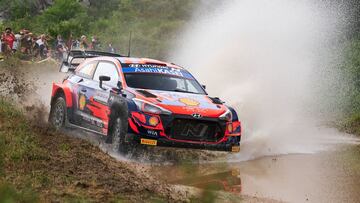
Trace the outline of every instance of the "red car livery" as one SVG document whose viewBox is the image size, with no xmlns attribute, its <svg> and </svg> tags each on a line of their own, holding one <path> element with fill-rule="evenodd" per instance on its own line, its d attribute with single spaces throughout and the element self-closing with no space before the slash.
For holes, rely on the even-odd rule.
<svg viewBox="0 0 360 203">
<path fill-rule="evenodd" d="M 115 150 L 125 150 L 137 143 L 151 145 L 197 148 L 238 152 L 240 150 L 241 124 L 234 109 L 226 105 L 218 98 L 208 97 L 204 87 L 185 69 L 173 64 L 151 59 L 125 57 L 120 55 L 100 52 L 90 52 L 72 51 L 61 67 L 61 72 L 71 72 L 61 84 L 53 84 L 49 122 L 57 129 L 64 127 L 75 127 L 101 134 L 107 137 L 107 142 L 111 144 Z"/>
</svg>

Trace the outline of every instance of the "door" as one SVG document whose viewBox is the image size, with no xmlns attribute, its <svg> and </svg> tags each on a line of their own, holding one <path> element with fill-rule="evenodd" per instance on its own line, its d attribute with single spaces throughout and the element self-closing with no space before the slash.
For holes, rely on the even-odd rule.
<svg viewBox="0 0 360 203">
<path fill-rule="evenodd" d="M 114 63 L 106 61 L 100 61 L 98 64 L 95 72 L 90 86 L 93 87 L 93 91 L 89 100 L 89 104 L 87 107 L 89 110 L 88 118 L 92 129 L 96 130 L 103 134 L 107 134 L 108 129 L 109 117 L 110 111 L 108 101 L 110 96 L 110 92 L 112 88 L 116 88 L 119 81 L 119 74 L 116 66 Z M 104 81 L 101 89 L 100 85 L 99 76 L 106 76 L 110 77 L 110 81 Z"/>
<path fill-rule="evenodd" d="M 92 129 L 89 124 L 91 123 L 91 119 L 90 121 L 89 116 L 91 113 L 89 106 L 90 108 L 90 100 L 93 95 L 94 95 L 96 86 L 94 86 L 93 77 L 95 71 L 98 63 L 98 61 L 94 61 L 86 64 L 75 73 L 77 78 L 77 85 L 74 86 L 74 97 L 76 101 L 75 112 L 75 118 L 74 123 L 79 126 L 88 128 Z"/>
</svg>

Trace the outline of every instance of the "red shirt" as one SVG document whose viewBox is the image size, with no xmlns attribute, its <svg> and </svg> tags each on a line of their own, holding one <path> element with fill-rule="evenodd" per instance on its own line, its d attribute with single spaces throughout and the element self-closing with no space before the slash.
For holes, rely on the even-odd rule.
<svg viewBox="0 0 360 203">
<path fill-rule="evenodd" d="M 13 46 L 13 44 L 16 39 L 14 35 L 15 34 L 10 33 L 12 34 L 3 34 L 2 38 L 3 42 L 4 42 L 9 45 L 9 46 L 12 50 Z"/>
</svg>

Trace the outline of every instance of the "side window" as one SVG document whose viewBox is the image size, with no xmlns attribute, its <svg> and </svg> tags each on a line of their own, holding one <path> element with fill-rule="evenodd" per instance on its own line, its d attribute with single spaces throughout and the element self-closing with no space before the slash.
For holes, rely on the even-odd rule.
<svg viewBox="0 0 360 203">
<path fill-rule="evenodd" d="M 119 80 L 119 74 L 116 68 L 115 64 L 114 64 L 110 62 L 99 62 L 99 63 L 95 72 L 93 80 L 94 79 L 95 81 L 99 81 L 99 76 L 108 76 L 112 79 L 109 81 L 104 82 L 104 84 L 108 85 L 111 87 L 116 87 Z"/>
<path fill-rule="evenodd" d="M 95 62 L 91 62 L 87 64 L 81 68 L 75 73 L 78 75 L 82 77 L 88 78 L 91 79 L 93 75 L 96 68 L 97 62 L 98 61 L 93 61 Z"/>
</svg>

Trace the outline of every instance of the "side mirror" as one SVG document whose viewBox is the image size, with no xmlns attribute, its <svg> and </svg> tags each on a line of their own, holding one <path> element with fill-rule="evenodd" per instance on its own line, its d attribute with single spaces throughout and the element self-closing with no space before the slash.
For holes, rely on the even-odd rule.
<svg viewBox="0 0 360 203">
<path fill-rule="evenodd" d="M 99 76 L 100 85 L 99 83 L 99 85 L 101 89 L 104 89 L 102 84 L 103 84 L 104 81 L 109 81 L 112 79 L 108 76 Z"/>
<path fill-rule="evenodd" d="M 206 89 L 206 85 L 201 85 L 203 89 Z"/>
<path fill-rule="evenodd" d="M 117 86 L 116 88 L 112 88 L 112 92 L 116 94 L 121 94 L 123 89 L 123 87 L 122 82 L 118 81 Z"/>
</svg>

